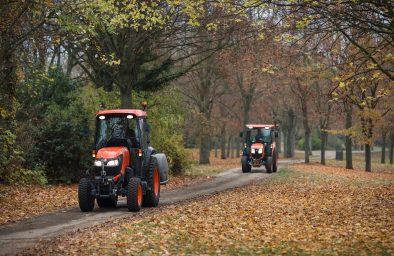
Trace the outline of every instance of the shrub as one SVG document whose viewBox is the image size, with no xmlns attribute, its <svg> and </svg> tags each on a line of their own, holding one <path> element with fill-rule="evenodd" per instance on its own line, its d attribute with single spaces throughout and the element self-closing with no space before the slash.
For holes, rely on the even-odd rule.
<svg viewBox="0 0 394 256">
<path fill-rule="evenodd" d="M 42 163 L 45 167 L 46 175 L 51 182 L 66 182 L 66 183 L 78 181 L 89 162 L 91 146 L 90 140 L 91 136 L 89 126 L 89 115 L 80 96 L 78 85 L 60 70 L 53 69 L 49 71 L 47 75 L 39 76 L 32 83 L 37 85 L 38 96 L 30 101 L 37 113 L 32 113 L 39 121 L 39 127 L 34 135 L 34 140 L 31 147 L 27 150 L 28 154 L 26 156 L 29 168 L 34 168 L 38 163 Z"/>
<path fill-rule="evenodd" d="M 183 133 L 185 120 L 184 119 L 184 108 L 180 107 L 183 103 L 180 93 L 170 86 L 152 95 L 137 95 L 134 100 L 134 102 L 138 102 L 142 99 L 147 99 L 149 104 L 148 109 L 149 122 L 151 127 L 151 134 L 150 132 L 152 146 L 159 152 L 164 152 L 167 156 L 171 175 L 182 175 L 190 165 L 190 158 L 184 147 Z"/>
<path fill-rule="evenodd" d="M 170 175 L 180 175 L 184 174 L 185 170 L 190 166 L 190 159 L 186 151 L 183 146 L 183 141 L 181 136 L 172 136 L 162 140 L 158 143 L 154 144 L 157 150 L 166 154 L 168 160 L 170 171 Z"/>
<path fill-rule="evenodd" d="M 25 168 L 17 168 L 13 170 L 11 170 L 5 178 L 5 182 L 8 183 L 12 184 L 29 185 L 42 185 L 40 186 L 47 184 L 48 182 L 46 178 L 44 170 L 41 166 L 37 166 L 34 170 L 30 170 Z"/>
</svg>

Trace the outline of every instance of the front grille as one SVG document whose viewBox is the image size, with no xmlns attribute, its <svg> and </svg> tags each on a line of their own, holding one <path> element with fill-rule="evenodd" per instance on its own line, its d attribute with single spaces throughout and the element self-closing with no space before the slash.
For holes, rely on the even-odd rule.
<svg viewBox="0 0 394 256">
<path fill-rule="evenodd" d="M 105 166 L 104 169 L 106 173 L 106 176 L 115 176 L 119 174 L 121 169 L 121 165 L 119 164 L 118 166 L 110 167 Z M 101 173 L 102 167 L 95 167 L 95 176 L 101 176 Z"/>
<path fill-rule="evenodd" d="M 253 155 L 252 153 L 252 158 L 255 159 L 260 159 L 262 155 L 263 154 L 255 153 Z"/>
</svg>

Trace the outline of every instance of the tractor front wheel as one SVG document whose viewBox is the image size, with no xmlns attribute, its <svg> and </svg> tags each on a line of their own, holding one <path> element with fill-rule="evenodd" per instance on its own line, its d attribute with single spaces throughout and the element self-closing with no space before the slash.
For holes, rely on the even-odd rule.
<svg viewBox="0 0 394 256">
<path fill-rule="evenodd" d="M 97 203 L 100 208 L 116 208 L 118 199 L 116 196 L 116 198 L 112 199 L 114 198 L 97 198 Z"/>
<path fill-rule="evenodd" d="M 267 161 L 265 166 L 266 168 L 267 173 L 271 173 L 272 172 L 273 160 L 272 156 L 268 156 L 270 157 L 267 157 Z"/>
<path fill-rule="evenodd" d="M 143 191 L 141 182 L 139 178 L 134 177 L 130 179 L 127 188 L 128 186 L 127 197 L 127 206 L 129 211 L 137 212 L 140 211 L 142 205 Z"/>
<path fill-rule="evenodd" d="M 79 206 L 81 210 L 81 211 L 85 212 L 92 211 L 94 207 L 94 202 L 95 198 L 91 195 L 91 185 L 89 180 L 85 178 L 82 178 L 79 183 L 78 190 L 78 196 Z"/>
<path fill-rule="evenodd" d="M 248 157 L 246 156 L 242 156 L 241 160 L 242 170 L 243 173 L 247 173 L 251 172 L 251 167 L 248 163 Z"/>
<path fill-rule="evenodd" d="M 143 198 L 143 205 L 149 207 L 157 207 L 159 202 L 160 194 L 160 177 L 157 160 L 155 157 L 151 157 L 151 159 L 148 172 L 148 185 L 150 189 L 146 191 L 146 193 L 144 197 Z"/>
</svg>

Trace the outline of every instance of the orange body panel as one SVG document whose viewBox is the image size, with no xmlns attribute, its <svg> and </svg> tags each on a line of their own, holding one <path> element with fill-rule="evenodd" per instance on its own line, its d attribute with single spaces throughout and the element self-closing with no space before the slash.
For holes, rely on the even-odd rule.
<svg viewBox="0 0 394 256">
<path fill-rule="evenodd" d="M 114 109 L 110 110 L 106 110 L 98 111 L 96 114 L 96 116 L 100 115 L 104 115 L 121 114 L 125 114 L 125 115 L 129 114 L 133 115 L 137 117 L 146 117 L 147 115 L 147 113 L 145 111 L 137 109 Z"/>
<path fill-rule="evenodd" d="M 125 147 L 104 147 L 106 148 L 102 148 L 97 152 L 96 157 L 96 159 L 104 158 L 107 159 L 112 159 L 116 158 L 121 155 L 123 156 L 123 160 L 121 170 L 122 175 L 126 174 L 125 173 L 126 167 L 129 166 L 130 162 L 130 155 L 129 150 Z"/>
<path fill-rule="evenodd" d="M 245 126 L 248 128 L 279 128 L 279 125 L 271 124 L 246 124 Z"/>
</svg>

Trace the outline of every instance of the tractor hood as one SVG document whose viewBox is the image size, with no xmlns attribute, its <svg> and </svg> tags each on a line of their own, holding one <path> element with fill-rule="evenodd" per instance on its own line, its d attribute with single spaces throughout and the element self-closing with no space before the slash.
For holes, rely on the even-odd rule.
<svg viewBox="0 0 394 256">
<path fill-rule="evenodd" d="M 116 158 L 121 155 L 126 154 L 128 151 L 129 150 L 125 147 L 104 147 L 106 148 L 102 148 L 97 152 L 96 157 L 96 159 L 104 158 L 105 159 L 112 159 Z"/>
<path fill-rule="evenodd" d="M 251 149 L 253 150 L 260 149 L 264 149 L 264 145 L 261 143 L 255 143 L 251 145 Z"/>
</svg>

